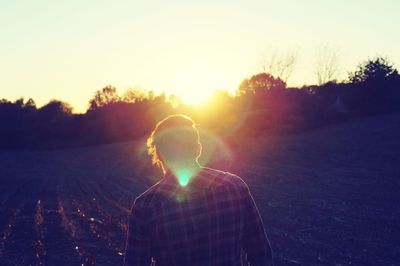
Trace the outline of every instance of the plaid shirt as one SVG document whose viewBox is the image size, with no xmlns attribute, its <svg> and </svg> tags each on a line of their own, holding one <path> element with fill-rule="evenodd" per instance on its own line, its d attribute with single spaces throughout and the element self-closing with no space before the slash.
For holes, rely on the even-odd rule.
<svg viewBox="0 0 400 266">
<path fill-rule="evenodd" d="M 258 210 L 247 186 L 241 178 L 232 174 L 208 168 L 202 168 L 201 172 L 185 187 L 181 187 L 173 176 L 168 175 L 137 198 L 133 205 L 130 218 L 124 266 L 145 265 L 169 266 L 176 265 L 188 265 L 197 266 L 213 265 L 218 266 L 227 265 L 231 266 L 242 265 L 243 261 L 251 265 L 273 265 L 270 245 Z"/>
</svg>

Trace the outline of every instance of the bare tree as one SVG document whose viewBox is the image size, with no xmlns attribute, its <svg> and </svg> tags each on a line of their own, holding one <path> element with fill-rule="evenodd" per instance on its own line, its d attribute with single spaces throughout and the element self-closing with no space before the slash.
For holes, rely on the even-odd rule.
<svg viewBox="0 0 400 266">
<path fill-rule="evenodd" d="M 126 102 L 133 102 L 142 101 L 149 98 L 149 92 L 143 89 L 139 86 L 135 86 L 135 87 L 130 88 L 125 91 L 122 97 L 122 100 Z"/>
<path fill-rule="evenodd" d="M 263 67 L 263 71 L 272 75 L 276 78 L 280 78 L 282 80 L 286 83 L 291 76 L 293 72 L 297 62 L 298 57 L 298 53 L 293 51 L 289 51 L 285 53 L 279 52 L 276 50 L 270 54 L 264 62 Z"/>
<path fill-rule="evenodd" d="M 92 99 L 90 99 L 89 104 L 89 110 L 93 110 L 100 107 L 116 102 L 121 99 L 119 98 L 116 88 L 110 85 L 107 85 L 107 86 L 101 89 L 96 91 Z"/>
<path fill-rule="evenodd" d="M 318 49 L 316 63 L 316 73 L 317 78 L 319 86 L 328 82 L 336 80 L 339 73 L 338 62 L 338 56 L 339 52 L 338 49 L 333 48 L 328 46 L 323 46 Z"/>
</svg>

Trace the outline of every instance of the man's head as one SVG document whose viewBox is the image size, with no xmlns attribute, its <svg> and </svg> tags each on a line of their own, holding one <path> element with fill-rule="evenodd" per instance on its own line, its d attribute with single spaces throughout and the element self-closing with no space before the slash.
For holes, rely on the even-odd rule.
<svg viewBox="0 0 400 266">
<path fill-rule="evenodd" d="M 157 124 L 147 141 L 148 152 L 152 157 L 153 164 L 161 168 L 163 172 L 175 165 L 188 164 L 196 162 L 201 153 L 201 145 L 199 141 L 199 134 L 192 119 L 184 115 L 171 115 L 157 123 Z"/>
</svg>

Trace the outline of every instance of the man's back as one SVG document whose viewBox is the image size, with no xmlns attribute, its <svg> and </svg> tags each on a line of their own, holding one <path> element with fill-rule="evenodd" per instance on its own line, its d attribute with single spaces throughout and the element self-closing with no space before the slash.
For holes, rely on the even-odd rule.
<svg viewBox="0 0 400 266">
<path fill-rule="evenodd" d="M 125 261 L 125 265 L 150 265 L 151 259 L 155 260 L 157 265 L 241 265 L 242 260 L 241 255 L 242 248 L 247 254 L 248 261 L 253 265 L 268 265 L 272 264 L 271 250 L 260 216 L 245 182 L 235 175 L 207 168 L 203 168 L 186 187 L 180 186 L 174 176 L 168 175 L 136 199 L 132 211 L 130 221 Z"/>
</svg>

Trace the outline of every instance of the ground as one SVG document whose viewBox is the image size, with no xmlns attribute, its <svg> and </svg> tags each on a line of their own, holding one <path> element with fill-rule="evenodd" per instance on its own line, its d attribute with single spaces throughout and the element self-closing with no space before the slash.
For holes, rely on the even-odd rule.
<svg viewBox="0 0 400 266">
<path fill-rule="evenodd" d="M 249 185 L 264 221 L 266 230 L 273 248 L 276 265 L 400 265 L 400 140 L 400 113 L 366 118 L 304 133 L 284 136 L 252 136 L 241 142 L 230 141 L 229 148 L 222 149 L 222 142 L 209 137 L 205 140 L 205 154 L 212 154 L 210 160 L 221 167 L 241 175 Z M 73 149 L 48 151 L 0 152 L 0 265 L 122 265 L 129 210 L 135 197 L 158 179 L 153 171 L 149 176 L 142 144 L 144 140 L 139 141 Z M 221 159 L 224 154 L 228 159 Z"/>
</svg>

